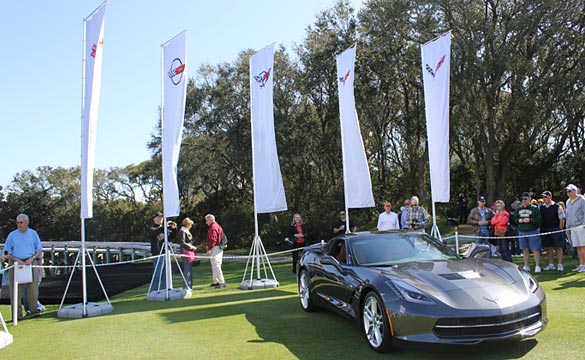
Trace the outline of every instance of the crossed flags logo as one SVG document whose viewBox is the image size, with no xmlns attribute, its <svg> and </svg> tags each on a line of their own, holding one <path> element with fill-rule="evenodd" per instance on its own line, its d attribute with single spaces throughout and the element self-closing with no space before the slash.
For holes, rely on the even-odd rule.
<svg viewBox="0 0 585 360">
<path fill-rule="evenodd" d="M 265 71 L 261 71 L 258 75 L 254 76 L 254 80 L 259 83 L 259 87 L 262 88 L 264 87 L 266 83 L 270 76 L 271 72 L 271 68 L 269 68 L 269 69 Z"/>
<path fill-rule="evenodd" d="M 339 80 L 344 86 L 347 79 L 348 79 L 350 74 L 350 70 L 348 70 L 346 74 L 342 77 L 339 77 Z"/>
<path fill-rule="evenodd" d="M 185 71 L 185 66 L 179 58 L 176 58 L 172 61 L 170 70 L 167 74 L 171 81 L 174 85 L 178 85 L 181 81 L 183 77 L 184 69 Z"/>
<path fill-rule="evenodd" d="M 97 49 L 97 45 L 95 44 L 94 44 L 91 51 L 90 56 L 95 58 Z M 103 38 L 99 40 L 98 44 L 103 48 L 104 42 Z"/>
<path fill-rule="evenodd" d="M 438 61 L 434 70 L 427 64 L 425 64 L 425 68 L 435 79 L 435 76 L 439 69 L 443 63 L 445 59 L 446 55 L 443 55 L 439 61 Z"/>
</svg>

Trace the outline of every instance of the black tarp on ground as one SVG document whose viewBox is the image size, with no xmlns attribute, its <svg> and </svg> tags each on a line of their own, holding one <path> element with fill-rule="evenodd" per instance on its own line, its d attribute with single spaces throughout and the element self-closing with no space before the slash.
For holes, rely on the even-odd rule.
<svg viewBox="0 0 585 360">
<path fill-rule="evenodd" d="M 109 266 L 101 266 L 97 267 L 101 280 L 109 297 L 110 297 L 136 287 L 149 283 L 151 279 L 153 271 L 153 265 L 151 261 L 146 263 L 138 263 L 119 265 L 113 264 Z M 60 304 L 69 278 L 70 274 L 62 274 L 43 278 L 39 290 L 39 301 L 43 304 Z M 92 267 L 86 268 L 87 292 L 87 297 L 88 301 L 93 302 L 104 300 L 105 297 Z M 65 304 L 74 304 L 82 302 L 82 285 L 81 281 L 82 273 L 80 268 L 77 268 L 74 275 L 65 300 Z M 2 290 L 2 296 L 0 303 L 9 305 L 8 286 L 5 286 Z"/>
</svg>

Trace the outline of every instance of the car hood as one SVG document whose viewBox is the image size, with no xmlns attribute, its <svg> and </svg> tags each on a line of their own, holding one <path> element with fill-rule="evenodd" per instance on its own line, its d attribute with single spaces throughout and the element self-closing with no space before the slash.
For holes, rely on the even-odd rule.
<svg viewBox="0 0 585 360">
<path fill-rule="evenodd" d="M 417 262 L 398 265 L 388 268 L 380 268 L 379 271 L 390 280 L 400 280 L 406 282 L 447 305 L 454 308 L 463 310 L 468 309 L 477 309 L 479 305 L 484 309 L 497 309 L 516 305 L 528 300 L 529 292 L 516 265 L 499 260 L 479 259 L 466 259 L 455 261 L 439 261 Z"/>
</svg>

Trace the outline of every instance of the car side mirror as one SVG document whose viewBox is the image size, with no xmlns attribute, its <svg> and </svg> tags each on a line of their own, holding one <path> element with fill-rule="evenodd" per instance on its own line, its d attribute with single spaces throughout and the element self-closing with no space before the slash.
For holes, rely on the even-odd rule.
<svg viewBox="0 0 585 360">
<path fill-rule="evenodd" d="M 340 264 L 337 259 L 329 255 L 323 255 L 321 258 L 321 263 L 325 265 L 333 265 L 339 267 L 340 265 Z"/>
</svg>

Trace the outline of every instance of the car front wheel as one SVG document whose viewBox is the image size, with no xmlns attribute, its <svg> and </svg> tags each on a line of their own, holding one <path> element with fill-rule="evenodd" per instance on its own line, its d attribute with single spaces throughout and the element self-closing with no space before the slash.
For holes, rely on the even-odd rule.
<svg viewBox="0 0 585 360">
<path fill-rule="evenodd" d="M 377 352 L 389 352 L 392 344 L 392 336 L 389 322 L 382 299 L 376 292 L 372 291 L 365 296 L 362 308 L 362 321 L 364 333 L 370 347 Z"/>
<path fill-rule="evenodd" d="M 317 309 L 315 305 L 314 305 L 311 293 L 310 286 L 310 282 L 309 277 L 306 270 L 302 270 L 300 274 L 298 283 L 299 291 L 300 303 L 303 310 L 307 312 L 311 312 Z"/>
</svg>

